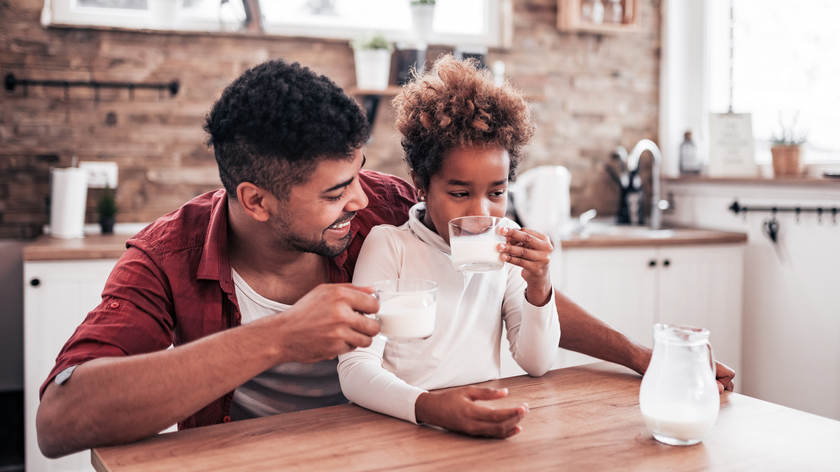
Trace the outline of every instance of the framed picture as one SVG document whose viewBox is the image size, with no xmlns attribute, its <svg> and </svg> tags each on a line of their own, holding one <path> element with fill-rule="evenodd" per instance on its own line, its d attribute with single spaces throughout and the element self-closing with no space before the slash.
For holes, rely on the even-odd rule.
<svg viewBox="0 0 840 472">
<path fill-rule="evenodd" d="M 709 127 L 710 136 L 708 174 L 711 177 L 757 177 L 757 167 L 755 161 L 751 117 L 750 113 L 711 113 Z"/>
</svg>

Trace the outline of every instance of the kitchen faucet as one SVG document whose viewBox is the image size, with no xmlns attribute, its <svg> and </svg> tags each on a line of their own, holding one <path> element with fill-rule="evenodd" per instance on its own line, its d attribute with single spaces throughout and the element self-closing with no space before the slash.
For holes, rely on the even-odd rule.
<svg viewBox="0 0 840 472">
<path fill-rule="evenodd" d="M 644 151 L 649 151 L 653 157 L 652 172 L 651 206 L 650 221 L 650 227 L 653 229 L 661 229 L 661 211 L 668 208 L 668 201 L 660 201 L 660 173 L 661 155 L 660 150 L 654 142 L 648 139 L 642 139 L 636 145 L 629 154 L 626 159 L 626 167 L 627 171 L 632 172 L 638 170 L 639 163 L 641 155 Z M 626 152 L 623 147 L 619 146 L 620 150 L 618 152 L 622 151 Z"/>
</svg>

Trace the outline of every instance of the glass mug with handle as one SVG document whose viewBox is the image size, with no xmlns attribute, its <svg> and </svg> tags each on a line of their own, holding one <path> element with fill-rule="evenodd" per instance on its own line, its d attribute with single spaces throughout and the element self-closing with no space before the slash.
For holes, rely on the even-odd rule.
<svg viewBox="0 0 840 472">
<path fill-rule="evenodd" d="M 506 218 L 487 216 L 468 216 L 452 219 L 448 224 L 450 245 L 453 265 L 461 272 L 482 272 L 500 270 L 504 265 L 497 247 L 499 243 L 505 243 L 506 239 L 499 231 L 504 227 L 509 227 Z"/>
<path fill-rule="evenodd" d="M 437 285 L 432 281 L 421 279 L 391 279 L 374 283 L 374 296 L 380 301 L 380 310 L 373 316 L 380 324 L 380 335 L 387 340 L 400 341 L 414 341 L 426 339 L 431 336 L 434 330 L 436 313 Z"/>
<path fill-rule="evenodd" d="M 715 377 L 715 366 L 712 348 L 708 341 L 710 334 L 708 330 L 690 327 L 658 323 L 654 325 L 654 346 L 652 358 L 641 383 L 639 401 L 642 414 L 647 425 L 656 440 L 669 445 L 691 445 L 699 443 L 712 427 L 719 413 L 720 398 Z"/>
</svg>

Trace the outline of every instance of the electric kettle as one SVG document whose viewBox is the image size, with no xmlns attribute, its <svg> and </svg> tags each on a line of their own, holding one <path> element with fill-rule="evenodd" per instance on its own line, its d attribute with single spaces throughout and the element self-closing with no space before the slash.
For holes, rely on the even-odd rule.
<svg viewBox="0 0 840 472">
<path fill-rule="evenodd" d="M 571 222 L 570 209 L 570 188 L 571 174 L 564 166 L 540 166 L 529 170 L 520 175 L 511 187 L 511 194 L 514 208 L 517 216 L 524 227 L 533 229 L 547 235 L 556 243 L 563 232 L 569 228 Z"/>
</svg>

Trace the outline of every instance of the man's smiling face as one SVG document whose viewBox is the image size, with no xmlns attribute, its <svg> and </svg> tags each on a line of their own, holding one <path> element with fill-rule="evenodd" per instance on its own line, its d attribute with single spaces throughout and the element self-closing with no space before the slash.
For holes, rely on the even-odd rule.
<svg viewBox="0 0 840 472">
<path fill-rule="evenodd" d="M 275 234 L 274 247 L 279 250 L 293 250 L 303 252 L 314 253 L 328 257 L 334 257 L 342 253 L 350 245 L 350 222 L 358 211 L 366 207 L 369 201 L 359 182 L 358 174 L 364 163 L 364 157 L 359 148 L 352 159 L 341 160 L 323 159 L 318 164 L 306 183 L 292 186 L 287 200 L 277 201 L 276 216 L 270 222 Z"/>
</svg>

